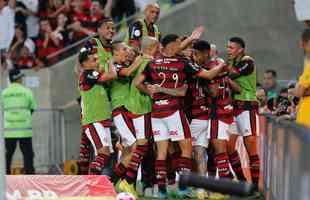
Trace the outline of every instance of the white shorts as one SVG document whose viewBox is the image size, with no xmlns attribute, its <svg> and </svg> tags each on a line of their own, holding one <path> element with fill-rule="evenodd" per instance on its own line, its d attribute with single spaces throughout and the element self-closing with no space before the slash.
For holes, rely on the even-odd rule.
<svg viewBox="0 0 310 200">
<path fill-rule="evenodd" d="M 127 116 L 126 116 L 122 113 L 120 113 L 113 117 L 113 120 L 119 134 L 121 138 L 122 144 L 124 147 L 128 147 L 133 145 L 136 141 L 136 139 L 132 130 L 130 130 L 130 126 L 133 126 L 133 123 L 132 125 L 128 124 L 133 122 L 131 120 L 130 122 Z"/>
<path fill-rule="evenodd" d="M 102 147 L 109 147 L 110 151 L 110 153 L 113 153 L 113 149 L 111 135 L 110 128 L 104 127 L 100 122 L 96 122 L 85 126 L 83 126 L 84 132 L 91 143 L 94 150 L 95 155 L 97 155 L 97 149 L 99 149 Z"/>
<path fill-rule="evenodd" d="M 238 130 L 238 135 L 244 136 L 258 136 L 259 134 L 259 118 L 256 111 L 251 111 L 245 110 L 247 111 L 243 111 L 242 113 L 235 117 Z"/>
<path fill-rule="evenodd" d="M 147 115 L 142 115 L 138 117 L 132 119 L 135 130 L 135 133 L 136 139 L 148 139 L 150 136 L 152 132 L 151 127 L 151 118 L 150 120 L 151 115 L 149 114 L 145 114 Z"/>
<path fill-rule="evenodd" d="M 177 111 L 171 115 L 167 117 L 161 118 L 153 118 L 152 116 L 152 126 L 153 134 L 155 142 L 160 141 L 169 140 L 174 141 L 178 141 L 183 140 L 187 138 L 191 138 L 191 135 L 189 126 L 188 121 L 183 111 Z"/>
<path fill-rule="evenodd" d="M 193 146 L 202 146 L 206 148 L 208 147 L 209 141 L 207 137 L 209 129 L 208 131 L 209 120 L 194 119 L 191 121 L 190 128 L 192 136 L 192 142 Z"/>
<path fill-rule="evenodd" d="M 229 134 L 238 134 L 238 130 L 235 117 L 234 116 L 234 120 L 233 123 L 229 125 L 229 129 L 228 130 Z"/>
<path fill-rule="evenodd" d="M 208 139 L 214 139 L 225 140 L 229 140 L 229 135 L 228 131 L 231 124 L 226 123 L 222 121 L 215 119 L 211 119 L 209 120 L 208 131 Z"/>
</svg>

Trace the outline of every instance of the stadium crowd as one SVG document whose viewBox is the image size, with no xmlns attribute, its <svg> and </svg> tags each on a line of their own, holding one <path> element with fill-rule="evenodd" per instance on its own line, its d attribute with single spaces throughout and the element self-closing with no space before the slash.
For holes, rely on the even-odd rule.
<svg viewBox="0 0 310 200">
<path fill-rule="evenodd" d="M 2 25 L 0 31 L 1 35 L 0 40 L 0 50 L 2 66 L 9 69 L 13 68 L 24 69 L 28 69 L 32 68 L 37 70 L 45 66 L 49 63 L 54 63 L 60 59 L 56 56 L 49 61 L 47 57 L 70 45 L 86 37 L 96 34 L 96 28 L 100 20 L 107 16 L 112 17 L 115 23 L 120 23 L 124 15 L 128 18 L 130 18 L 152 0 L 74 0 L 0 0 L 0 21 Z M 174 4 L 182 1 L 172 0 L 171 3 Z M 128 26 L 133 21 L 128 20 Z"/>
</svg>

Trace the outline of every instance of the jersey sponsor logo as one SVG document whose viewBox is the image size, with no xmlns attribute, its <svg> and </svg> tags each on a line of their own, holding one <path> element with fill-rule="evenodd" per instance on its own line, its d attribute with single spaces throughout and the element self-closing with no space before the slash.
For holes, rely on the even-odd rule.
<svg viewBox="0 0 310 200">
<path fill-rule="evenodd" d="M 233 110 L 233 106 L 232 105 L 228 105 L 223 108 L 226 110 Z"/>
<path fill-rule="evenodd" d="M 157 105 L 169 105 L 169 100 L 159 100 L 154 103 Z"/>
<path fill-rule="evenodd" d="M 153 135 L 160 135 L 160 131 L 158 130 L 154 130 L 153 133 Z"/>
<path fill-rule="evenodd" d="M 169 135 L 172 136 L 177 136 L 178 134 L 178 130 L 174 130 L 176 131 L 169 131 Z"/>
</svg>

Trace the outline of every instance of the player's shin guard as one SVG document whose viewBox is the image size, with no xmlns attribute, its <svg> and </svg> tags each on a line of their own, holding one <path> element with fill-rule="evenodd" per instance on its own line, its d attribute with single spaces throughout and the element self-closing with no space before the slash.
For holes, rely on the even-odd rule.
<svg viewBox="0 0 310 200">
<path fill-rule="evenodd" d="M 180 157 L 178 160 L 178 169 L 179 173 L 190 173 L 192 169 L 192 159 L 190 158 Z M 179 189 L 181 190 L 185 190 L 186 188 L 186 186 L 180 186 Z"/>
<path fill-rule="evenodd" d="M 93 162 L 90 165 L 89 170 L 89 174 L 92 175 L 99 175 L 101 174 L 103 169 L 108 162 L 109 156 L 108 156 L 104 154 L 98 154 L 95 158 Z"/>
<path fill-rule="evenodd" d="M 138 145 L 133 152 L 132 156 L 131 157 L 127 170 L 126 176 L 125 178 L 130 185 L 136 181 L 137 173 L 138 169 L 143 157 L 146 153 L 148 149 L 148 145 L 146 144 L 144 145 Z"/>
<path fill-rule="evenodd" d="M 222 178 L 232 178 L 232 175 L 230 171 L 229 164 L 229 159 L 227 153 L 225 152 L 226 153 L 221 153 L 216 155 L 215 157 L 215 161 L 218 171 L 219 177 Z"/>
<path fill-rule="evenodd" d="M 257 190 L 258 188 L 260 172 L 260 163 L 259 156 L 257 155 L 253 155 L 249 157 L 250 163 L 250 169 L 252 181 L 256 188 Z"/>
<path fill-rule="evenodd" d="M 229 155 L 229 160 L 232 167 L 238 179 L 238 180 L 242 181 L 246 181 L 246 179 L 243 172 L 240 159 L 239 154 L 237 151 L 234 151 L 233 153 Z"/>
<path fill-rule="evenodd" d="M 156 160 L 155 163 L 155 169 L 156 179 L 160 192 L 166 193 L 166 184 L 167 170 L 166 161 L 164 160 Z"/>
</svg>

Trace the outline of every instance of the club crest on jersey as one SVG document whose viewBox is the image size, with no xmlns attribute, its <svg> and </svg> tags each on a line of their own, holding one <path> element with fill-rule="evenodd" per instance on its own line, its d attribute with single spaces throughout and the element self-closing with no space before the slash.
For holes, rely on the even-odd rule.
<svg viewBox="0 0 310 200">
<path fill-rule="evenodd" d="M 135 30 L 134 32 L 134 36 L 138 37 L 141 36 L 141 31 L 139 30 Z"/>
</svg>

